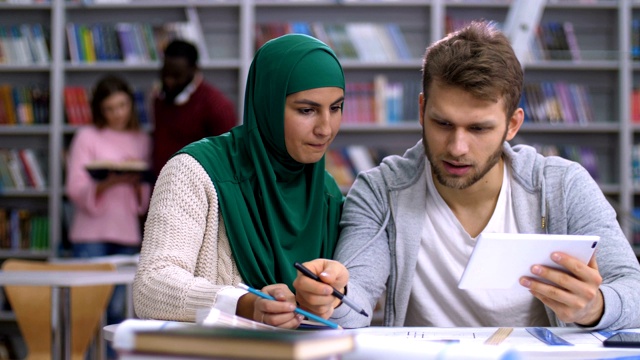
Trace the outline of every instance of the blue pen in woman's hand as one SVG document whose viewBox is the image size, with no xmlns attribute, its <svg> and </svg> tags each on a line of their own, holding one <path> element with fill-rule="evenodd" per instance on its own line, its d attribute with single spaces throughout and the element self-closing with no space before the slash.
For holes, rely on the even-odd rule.
<svg viewBox="0 0 640 360">
<path fill-rule="evenodd" d="M 332 322 L 314 314 L 296 307 L 294 311 L 297 313 L 302 315 L 310 319 L 321 323 L 335 329 L 340 329 L 341 327 L 335 323 Z M 244 289 L 253 294 L 265 299 L 269 300 L 278 301 L 274 297 L 270 295 L 242 283 L 238 283 L 237 287 Z"/>
<path fill-rule="evenodd" d="M 336 289 L 332 287 L 333 289 L 332 295 L 340 300 L 348 306 L 362 315 L 368 317 L 368 315 L 363 308 L 362 308 L 349 299 L 343 294 Z M 312 272 L 307 268 L 299 262 L 295 262 L 294 267 L 298 270 L 304 275 L 318 282 L 324 283 L 316 274 Z"/>
</svg>

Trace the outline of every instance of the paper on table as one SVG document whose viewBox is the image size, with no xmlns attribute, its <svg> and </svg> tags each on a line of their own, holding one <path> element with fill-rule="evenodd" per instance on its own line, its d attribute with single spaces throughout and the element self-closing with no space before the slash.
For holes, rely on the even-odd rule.
<svg viewBox="0 0 640 360">
<path fill-rule="evenodd" d="M 247 328 L 277 330 L 283 330 L 281 329 L 267 324 L 261 323 L 221 311 L 215 308 L 209 309 L 200 309 L 196 311 L 196 323 L 207 326 L 223 326 Z M 305 318 L 298 329 L 305 330 L 314 330 L 331 329 L 327 325 L 311 320 Z"/>
<path fill-rule="evenodd" d="M 370 334 L 380 336 L 429 341 L 438 340 L 458 340 L 462 344 L 482 344 L 495 333 L 498 327 L 458 328 L 445 328 L 425 327 L 397 328 L 371 327 L 367 328 L 352 330 L 358 332 L 358 334 Z M 555 334 L 576 345 L 590 345 L 601 346 L 602 341 L 596 332 L 591 332 L 575 328 L 550 328 Z M 531 335 L 523 328 L 514 328 L 514 331 L 502 341 L 502 344 L 509 345 L 546 345 Z"/>
<path fill-rule="evenodd" d="M 245 328 L 275 330 L 279 328 L 267 324 L 261 323 L 231 314 L 223 312 L 215 308 L 209 309 L 200 309 L 196 311 L 196 323 L 201 325 L 210 326 L 236 327 Z"/>
<path fill-rule="evenodd" d="M 599 359 L 630 356 L 640 356 L 639 349 L 606 348 L 602 346 L 603 335 L 598 332 L 592 332 L 577 328 L 569 327 L 565 328 L 549 327 L 555 334 L 572 343 L 575 346 L 549 346 L 530 335 L 525 328 L 514 328 L 513 332 L 499 345 L 486 345 L 482 343 L 495 332 L 498 327 L 476 328 L 450 328 L 408 327 L 402 328 L 373 327 L 369 328 L 346 330 L 357 332 L 356 343 L 358 351 L 343 356 L 343 360 L 385 360 L 391 358 L 400 358 L 404 360 L 447 359 L 546 359 L 557 359 L 561 360 L 574 359 Z M 446 342 L 433 340 L 458 340 L 459 342 Z"/>
</svg>

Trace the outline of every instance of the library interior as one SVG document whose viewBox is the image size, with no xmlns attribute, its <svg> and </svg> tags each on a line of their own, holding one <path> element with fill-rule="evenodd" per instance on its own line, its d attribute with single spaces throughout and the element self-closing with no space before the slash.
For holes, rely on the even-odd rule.
<svg viewBox="0 0 640 360">
<path fill-rule="evenodd" d="M 166 97 L 178 104 L 181 95 L 170 95 L 163 63 L 168 45 L 178 38 L 196 46 L 196 79 L 209 84 L 230 103 L 236 126 L 242 124 L 247 78 L 256 50 L 270 40 L 288 33 L 308 34 L 331 46 L 342 66 L 345 78 L 344 108 L 339 133 L 324 155 L 325 166 L 345 196 L 361 172 L 376 167 L 386 156 L 401 155 L 422 138 L 418 98 L 422 90 L 421 70 L 426 47 L 475 20 L 489 20 L 509 38 L 525 73 L 520 107 L 524 108 L 524 123 L 510 145 L 528 144 L 545 156 L 558 156 L 583 165 L 615 211 L 620 227 L 636 256 L 640 259 L 640 0 L 135 0 L 0 0 L 0 359 L 21 359 L 38 354 L 51 358 L 108 358 L 114 329 L 103 330 L 114 321 L 107 313 L 117 292 L 124 300 L 119 321 L 136 318 L 131 293 L 154 179 L 153 136 L 159 133 L 158 113 L 176 114 Z M 120 154 L 80 168 L 81 176 L 71 171 L 79 136 L 98 123 L 92 97 L 97 94 L 96 85 L 110 74 L 124 80 L 130 91 L 139 137 L 125 139 L 112 134 L 112 139 L 130 144 L 112 147 Z M 72 226 L 79 213 L 77 201 L 87 195 L 79 190 L 81 181 L 99 183 L 116 173 L 142 183 L 112 196 L 129 204 L 134 198 L 147 203 L 131 213 L 133 222 L 122 225 L 90 223 L 82 229 Z M 128 231 L 136 234 L 121 235 L 127 251 L 107 253 L 74 246 L 74 240 L 90 228 L 96 236 Z M 640 355 L 639 349 L 635 352 L 586 351 L 577 355 L 568 352 L 560 358 L 587 358 Z M 355 343 L 369 345 L 371 350 L 351 358 L 390 354 L 365 337 Z M 468 349 L 487 353 L 487 358 L 508 358 L 508 352 L 481 349 L 470 343 Z M 419 358 L 418 346 L 402 338 L 408 358 Z M 382 299 L 373 321 L 382 322 L 384 303 Z M 495 329 L 473 329 L 489 338 Z M 530 336 L 516 328 L 511 338 Z M 208 132 L 190 141 L 222 133 Z M 163 137 L 184 136 L 170 130 Z M 84 150 L 97 148 L 86 139 Z M 97 111 L 106 113 L 106 106 L 99 102 Z M 119 358 L 143 359 L 126 353 Z M 433 337 L 435 333 L 424 330 L 422 336 Z M 535 358 L 533 349 L 522 358 Z M 90 200 L 86 212 L 96 211 Z M 601 347 L 605 335 L 596 334 Z M 449 330 L 445 336 L 458 336 Z"/>
</svg>

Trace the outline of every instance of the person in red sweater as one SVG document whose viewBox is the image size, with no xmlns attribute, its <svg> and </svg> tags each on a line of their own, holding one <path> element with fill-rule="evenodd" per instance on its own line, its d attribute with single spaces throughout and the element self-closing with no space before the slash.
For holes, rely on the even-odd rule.
<svg viewBox="0 0 640 360">
<path fill-rule="evenodd" d="M 237 117 L 234 103 L 227 98 L 222 92 L 205 81 L 198 67 L 198 52 L 194 44 L 181 40 L 174 40 L 168 44 L 164 51 L 164 62 L 161 71 L 162 88 L 154 97 L 154 109 L 155 129 L 153 135 L 153 167 L 156 177 L 171 156 L 188 144 L 202 138 L 221 134 L 227 132 L 237 124 Z"/>
</svg>

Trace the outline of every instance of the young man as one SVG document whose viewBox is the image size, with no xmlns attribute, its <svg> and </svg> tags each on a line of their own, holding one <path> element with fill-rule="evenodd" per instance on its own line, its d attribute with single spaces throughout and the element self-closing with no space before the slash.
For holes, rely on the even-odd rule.
<svg viewBox="0 0 640 360">
<path fill-rule="evenodd" d="M 167 161 L 171 156 L 188 144 L 206 137 L 223 134 L 228 131 L 237 124 L 237 117 L 234 104 L 220 91 L 206 82 L 198 68 L 198 52 L 194 44 L 181 40 L 174 40 L 168 44 L 164 51 L 164 60 L 161 75 L 162 87 L 155 97 L 154 102 L 154 110 L 155 128 L 153 134 L 154 145 L 153 156 L 153 166 L 156 177 Z"/>
<path fill-rule="evenodd" d="M 349 290 L 347 296 L 370 312 L 386 288 L 384 324 L 390 326 L 583 326 L 595 329 L 640 328 L 640 299 L 636 290 L 640 285 L 640 266 L 616 219 L 616 214 L 588 172 L 579 164 L 556 157 L 542 157 L 530 146 L 510 146 L 507 142 L 516 136 L 525 115 L 518 105 L 524 80 L 521 67 L 506 37 L 489 23 L 475 22 L 428 47 L 423 68 L 423 93 L 419 95 L 420 119 L 424 138 L 402 156 L 389 156 L 376 168 L 360 174 L 347 197 L 341 222 L 341 234 L 334 261 L 320 259 L 304 264 L 337 289 Z M 457 284 L 480 232 L 576 234 L 600 235 L 601 239 L 594 257 L 587 265 L 563 253 L 550 254 L 551 259 L 567 272 L 534 264 L 531 271 L 556 285 L 550 285 L 526 276 L 519 283 L 530 291 L 460 290 Z M 371 321 L 331 297 L 330 287 L 299 275 L 294 283 L 298 304 L 347 327 L 367 326 Z"/>
</svg>

